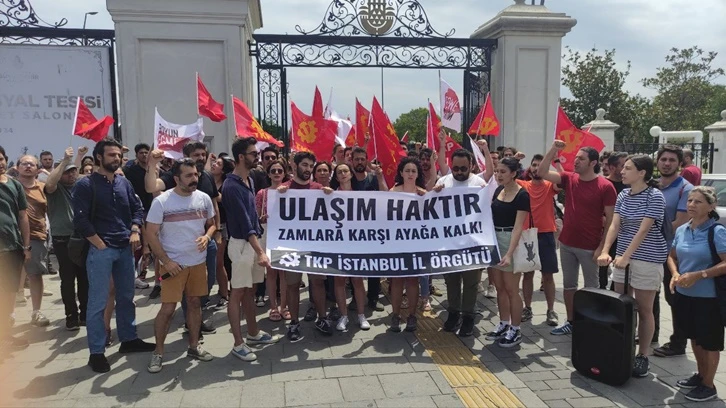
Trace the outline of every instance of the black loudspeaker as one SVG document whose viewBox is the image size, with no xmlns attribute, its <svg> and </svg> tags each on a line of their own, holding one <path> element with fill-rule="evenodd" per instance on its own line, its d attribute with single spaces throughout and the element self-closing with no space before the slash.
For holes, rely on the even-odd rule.
<svg viewBox="0 0 726 408">
<path fill-rule="evenodd" d="M 632 374 L 635 346 L 635 302 L 632 297 L 603 289 L 586 288 L 576 291 L 574 297 L 574 311 L 571 358 L 574 368 L 582 374 L 606 384 L 618 386 L 628 381 Z"/>
</svg>

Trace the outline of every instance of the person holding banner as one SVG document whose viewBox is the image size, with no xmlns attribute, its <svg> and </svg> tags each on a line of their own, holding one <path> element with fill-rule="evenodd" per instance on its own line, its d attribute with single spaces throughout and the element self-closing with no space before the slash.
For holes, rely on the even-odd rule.
<svg viewBox="0 0 726 408">
<path fill-rule="evenodd" d="M 392 278 L 390 287 L 391 303 L 393 309 L 390 330 L 394 332 L 400 332 L 401 314 L 404 285 L 406 289 L 406 294 L 408 298 L 412 299 L 408 306 L 408 314 L 405 331 L 412 332 L 417 329 L 416 306 L 415 301 L 419 295 L 419 281 L 418 277 L 408 277 L 406 278 Z M 395 179 L 395 185 L 389 191 L 423 195 L 427 192 L 425 187 L 424 174 L 419 162 L 416 158 L 405 157 L 399 162 Z"/>
<path fill-rule="evenodd" d="M 496 179 L 499 186 L 495 192 L 491 206 L 494 223 L 501 260 L 499 264 L 492 267 L 490 274 L 498 293 L 497 302 L 501 321 L 494 330 L 486 335 L 487 340 L 494 340 L 498 342 L 499 346 L 507 348 L 517 346 L 522 340 L 520 328 L 522 316 L 523 304 L 519 293 L 521 270 L 515 270 L 513 266 L 513 254 L 518 245 L 525 222 L 530 213 L 530 197 L 528 192 L 516 182 L 520 165 L 519 161 L 512 157 L 506 157 L 500 161 L 496 171 Z"/>
<path fill-rule="evenodd" d="M 334 177 L 331 181 L 331 187 L 324 188 L 325 193 L 330 193 L 334 189 L 337 191 L 353 191 L 351 183 L 353 172 L 351 167 L 348 163 L 341 162 L 334 168 Z M 370 330 L 370 325 L 365 316 L 364 311 L 366 296 L 363 278 L 351 277 L 351 283 L 353 287 L 353 293 L 358 317 L 359 325 L 362 330 Z M 336 301 L 338 305 L 338 309 L 342 314 L 346 309 L 346 294 L 345 289 L 346 277 L 334 276 L 334 289 Z M 344 315 L 339 318 L 336 328 L 340 331 L 346 331 L 349 321 L 348 316 Z"/>
</svg>

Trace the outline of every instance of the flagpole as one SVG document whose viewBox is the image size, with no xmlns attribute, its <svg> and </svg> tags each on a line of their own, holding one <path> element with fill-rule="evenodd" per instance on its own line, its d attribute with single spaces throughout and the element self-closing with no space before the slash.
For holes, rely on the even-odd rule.
<svg viewBox="0 0 726 408">
<path fill-rule="evenodd" d="M 196 96 L 198 111 L 198 116 L 202 116 L 201 115 L 199 111 L 199 76 L 198 72 L 195 73 L 196 79 Z"/>
<path fill-rule="evenodd" d="M 383 67 L 381 67 L 381 97 L 382 97 L 381 102 L 381 106 L 385 111 L 385 107 L 384 88 L 384 74 Z"/>
<path fill-rule="evenodd" d="M 484 118 L 484 113 L 483 111 L 477 128 L 476 135 L 477 136 L 479 136 L 479 131 L 483 122 Z M 490 93 L 488 91 L 485 101 L 484 108 L 484 110 L 489 102 Z"/>
<path fill-rule="evenodd" d="M 440 111 L 443 119 L 444 110 L 442 105 L 443 101 L 441 99 L 441 72 L 442 71 L 438 70 L 438 80 L 439 78 L 438 85 L 439 93 Z"/>
<path fill-rule="evenodd" d="M 77 123 L 79 109 L 81 98 L 81 96 L 79 96 L 77 102 L 75 111 L 74 118 L 72 126 L 73 126 L 71 133 L 71 135 L 69 141 L 69 147 L 72 147 L 72 138 L 74 134 L 76 125 Z"/>
</svg>

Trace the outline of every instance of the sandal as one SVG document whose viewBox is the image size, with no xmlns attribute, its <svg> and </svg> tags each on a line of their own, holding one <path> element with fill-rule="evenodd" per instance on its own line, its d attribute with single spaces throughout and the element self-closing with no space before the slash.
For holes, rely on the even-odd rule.
<svg viewBox="0 0 726 408">
<path fill-rule="evenodd" d="M 273 322 L 278 322 L 282 320 L 282 317 L 280 313 L 277 309 L 271 309 L 269 313 L 269 320 Z"/>
<path fill-rule="evenodd" d="M 282 312 L 282 318 L 287 321 L 292 320 L 292 318 L 291 314 L 288 309 L 289 308 L 285 308 Z"/>
</svg>

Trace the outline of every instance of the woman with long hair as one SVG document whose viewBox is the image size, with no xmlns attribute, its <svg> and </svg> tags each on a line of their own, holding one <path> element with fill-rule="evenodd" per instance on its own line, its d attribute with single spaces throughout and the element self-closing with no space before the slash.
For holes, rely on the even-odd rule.
<svg viewBox="0 0 726 408">
<path fill-rule="evenodd" d="M 417 327 L 416 308 L 416 301 L 419 296 L 419 277 L 409 277 L 407 278 L 392 278 L 389 291 L 391 296 L 391 301 L 393 312 L 391 323 L 390 330 L 394 332 L 400 332 L 401 314 L 403 295 L 403 290 L 405 285 L 407 298 L 412 299 L 407 308 L 409 314 L 406 320 L 406 325 L 405 330 L 411 332 L 415 331 Z M 408 193 L 422 195 L 426 193 L 424 174 L 418 159 L 410 157 L 405 157 L 399 163 L 394 182 L 394 186 L 389 191 Z"/>
<path fill-rule="evenodd" d="M 714 379 L 718 366 L 721 352 L 724 348 L 724 327 L 718 297 L 724 295 L 717 292 L 714 278 L 726 274 L 726 227 L 716 223 L 720 216 L 716 213 L 717 198 L 714 189 L 710 187 L 697 186 L 688 194 L 687 211 L 692 220 L 677 229 L 668 260 L 668 266 L 672 273 L 669 290 L 674 294 L 673 305 L 674 323 L 686 337 L 690 339 L 698 371 L 689 378 L 676 381 L 677 386 L 684 389 L 692 389 L 684 396 L 691 401 L 706 401 L 717 397 Z M 708 234 L 712 234 L 716 252 L 712 252 Z"/>
<path fill-rule="evenodd" d="M 499 346 L 507 348 L 517 346 L 522 340 L 520 329 L 523 307 L 523 303 L 519 293 L 520 281 L 523 271 L 515 271 L 513 267 L 512 256 L 518 245 L 525 222 L 530 217 L 530 198 L 528 192 L 516 182 L 520 165 L 518 160 L 512 157 L 505 157 L 499 163 L 494 173 L 499 187 L 495 190 L 491 205 L 492 215 L 500 256 L 500 263 L 492 266 L 489 277 L 494 283 L 497 293 L 497 303 L 500 316 L 500 323 L 494 330 L 486 335 L 486 339 L 497 341 Z"/>
<path fill-rule="evenodd" d="M 334 175 L 329 187 L 324 188 L 325 193 L 329 193 L 334 190 L 339 191 L 353 191 L 351 182 L 353 175 L 351 166 L 344 162 L 336 165 L 333 173 Z M 350 278 L 353 289 L 353 295 L 358 316 L 358 321 L 359 325 L 362 330 L 370 330 L 370 325 L 365 316 L 364 309 L 366 302 L 366 295 L 363 278 L 357 277 Z M 346 311 L 346 277 L 338 276 L 334 276 L 334 290 L 336 302 L 339 310 L 342 315 L 337 322 L 336 329 L 340 331 L 346 331 L 349 321 Z"/>
<path fill-rule="evenodd" d="M 653 310 L 654 299 L 663 279 L 663 265 L 668 255 L 667 244 L 661 230 L 665 212 L 665 199 L 652 176 L 655 163 L 650 156 L 637 155 L 628 157 L 621 172 L 622 182 L 630 187 L 621 191 L 617 198 L 613 219 L 597 262 L 601 266 L 612 265 L 612 278 L 616 292 L 623 293 L 625 287 L 629 287 L 629 291 L 635 298 L 638 310 L 638 354 L 634 357 L 633 377 L 646 377 L 649 372 L 648 354 L 655 329 Z M 616 256 L 614 261 L 609 254 L 610 249 L 617 237 Z M 626 282 L 626 268 L 629 269 L 630 280 Z"/>
<path fill-rule="evenodd" d="M 269 190 L 275 190 L 283 183 L 289 180 L 286 168 L 287 164 L 282 158 L 274 161 L 267 167 L 266 172 L 271 181 L 270 187 L 259 191 L 256 196 L 256 206 L 260 219 L 260 224 L 263 225 L 263 234 L 260 243 L 264 250 L 266 246 L 267 231 L 265 227 L 268 219 L 267 208 L 267 199 Z M 286 294 L 286 284 L 279 285 L 280 299 L 280 303 L 279 308 L 277 303 L 278 281 L 284 283 L 284 271 L 271 268 L 267 268 L 266 288 L 270 304 L 269 319 L 274 322 L 278 322 L 282 320 L 291 320 L 292 317 L 287 307 Z"/>
<path fill-rule="evenodd" d="M 219 287 L 220 299 L 214 310 L 221 310 L 227 307 L 229 296 L 229 279 L 225 265 L 225 256 L 227 243 L 228 239 L 226 227 L 226 213 L 221 201 L 221 191 L 222 185 L 227 175 L 233 171 L 235 166 L 231 159 L 219 157 L 214 160 L 211 164 L 210 171 L 213 177 L 217 189 L 220 193 L 218 204 L 220 219 L 220 227 L 216 234 L 218 248 L 216 260 L 216 277 Z"/>
<path fill-rule="evenodd" d="M 313 170 L 313 177 L 314 181 L 320 184 L 325 187 L 329 187 L 331 180 L 331 173 L 332 167 L 330 163 L 323 161 L 319 161 L 314 165 Z"/>
</svg>

